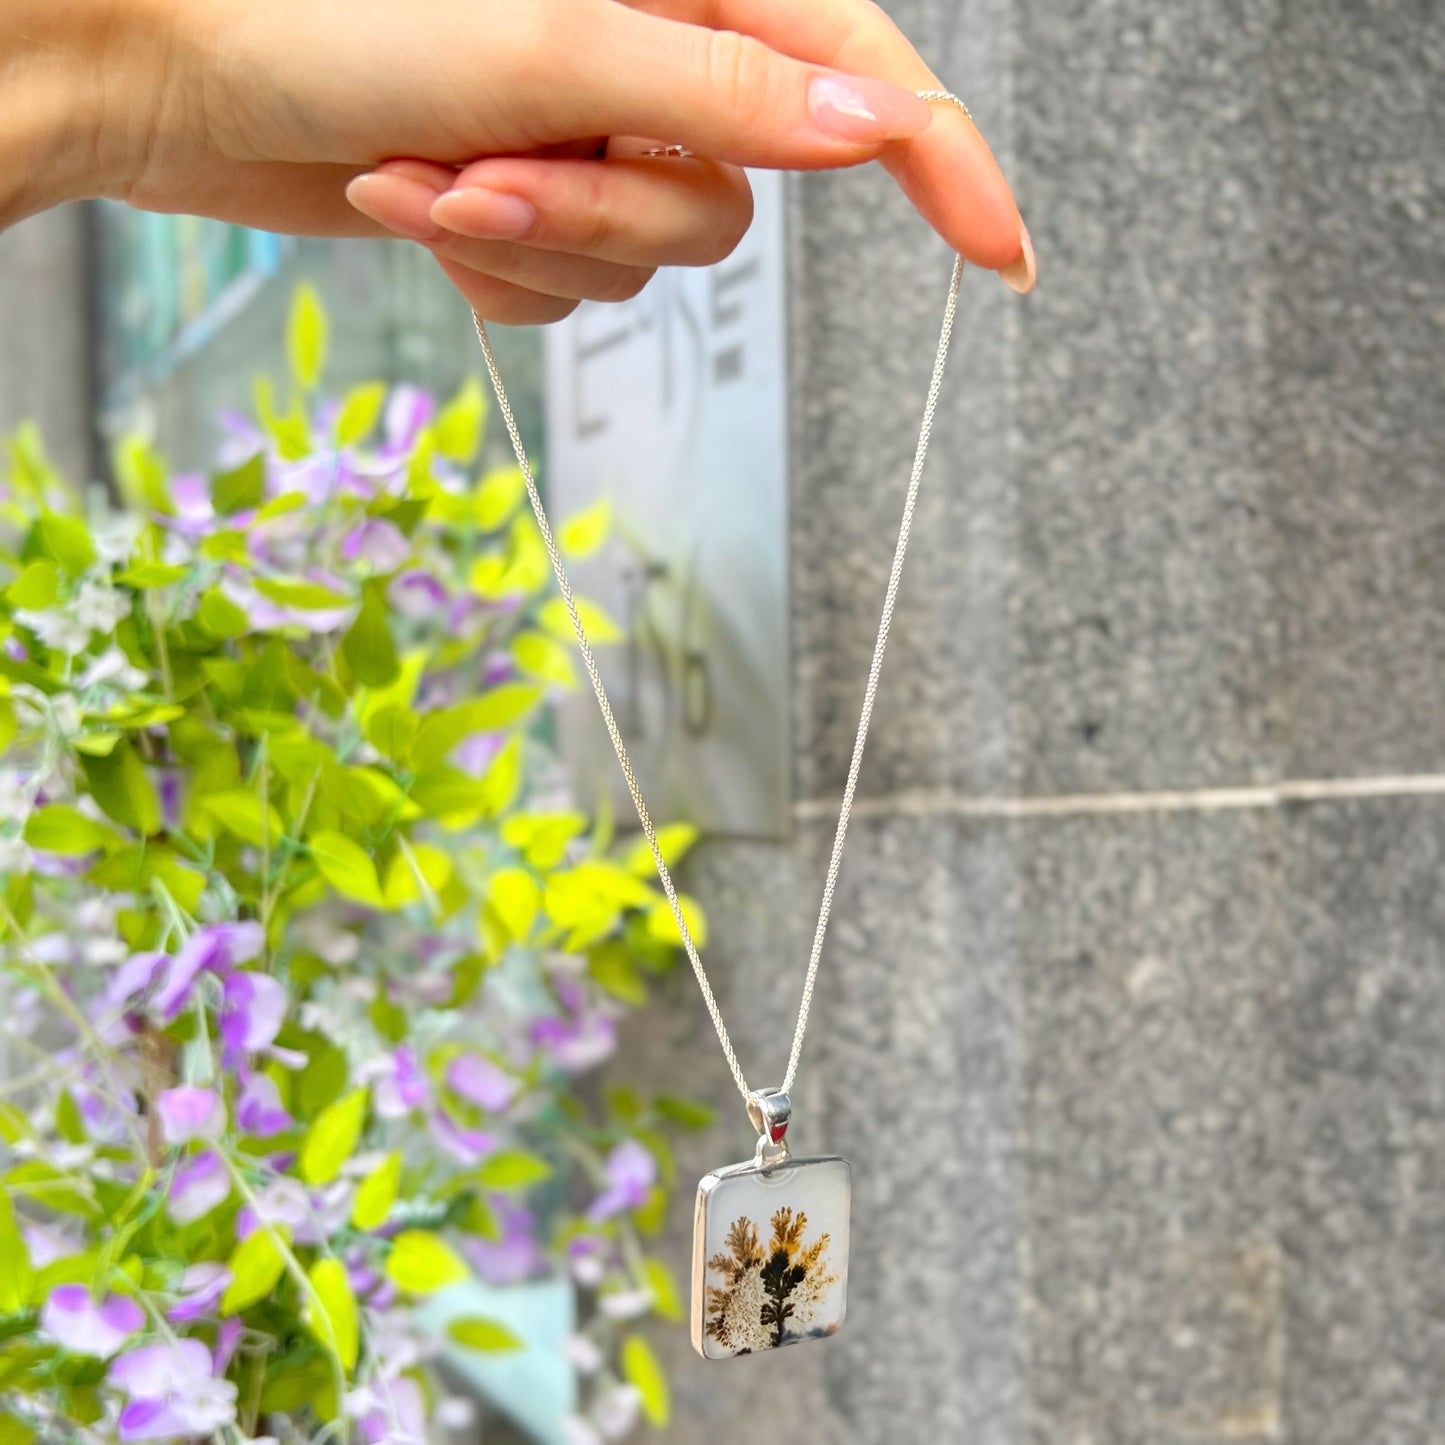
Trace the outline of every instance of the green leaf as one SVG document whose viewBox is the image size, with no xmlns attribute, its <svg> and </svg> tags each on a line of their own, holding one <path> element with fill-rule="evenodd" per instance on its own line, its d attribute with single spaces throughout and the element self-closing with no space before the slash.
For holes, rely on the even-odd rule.
<svg viewBox="0 0 1445 1445">
<path fill-rule="evenodd" d="M 175 508 L 169 489 L 164 459 L 143 439 L 136 436 L 129 436 L 120 440 L 114 451 L 115 472 L 122 496 L 138 511 L 154 511 L 173 516 Z"/>
<path fill-rule="evenodd" d="M 359 1315 L 356 1300 L 344 1265 L 335 1258 L 321 1258 L 312 1266 L 308 1277 L 317 1300 L 308 1301 L 310 1308 L 308 1325 L 320 1341 L 335 1354 L 348 1375 L 355 1369 L 359 1348 Z"/>
<path fill-rule="evenodd" d="M 691 824 L 675 823 L 656 828 L 655 835 L 665 863 L 671 871 L 698 839 L 698 829 Z M 649 877 L 655 873 L 655 862 L 645 837 L 639 839 L 627 856 L 625 867 L 638 876 Z"/>
<path fill-rule="evenodd" d="M 226 516 L 259 506 L 264 499 L 266 470 L 264 453 L 259 452 L 233 469 L 214 475 L 211 481 L 211 496 L 214 509 L 219 515 Z"/>
<path fill-rule="evenodd" d="M 666 899 L 660 899 L 650 910 L 647 917 L 647 929 L 649 936 L 659 941 L 681 947 L 682 938 L 670 905 Z M 696 900 L 685 894 L 678 894 L 678 900 L 683 917 L 695 946 L 700 949 L 706 946 L 707 934 L 706 916 Z"/>
<path fill-rule="evenodd" d="M 220 1308 L 223 1314 L 233 1314 L 270 1295 L 278 1283 L 285 1268 L 285 1258 L 272 1234 L 273 1230 L 289 1247 L 290 1233 L 284 1225 L 262 1226 L 258 1227 L 235 1247 L 228 1262 L 232 1277 L 223 1295 Z"/>
<path fill-rule="evenodd" d="M 36 530 L 36 540 L 40 549 L 70 575 L 76 576 L 86 571 L 95 563 L 97 554 L 86 527 L 76 519 L 45 511 L 40 517 Z"/>
<path fill-rule="evenodd" d="M 60 592 L 61 574 L 55 563 L 47 559 L 39 559 L 29 563 L 6 590 L 5 596 L 13 607 L 34 610 L 47 608 L 57 600 Z"/>
<path fill-rule="evenodd" d="M 4 1413 L 0 1413 L 0 1445 L 31 1445 L 38 1438 L 36 1428 L 12 1413 L 7 1408 Z"/>
<path fill-rule="evenodd" d="M 119 842 L 119 837 L 112 829 L 68 805 L 56 804 L 38 809 L 27 819 L 24 831 L 25 841 L 40 851 L 68 857 L 80 856 Z"/>
<path fill-rule="evenodd" d="M 520 1350 L 526 1348 L 525 1343 L 504 1324 L 498 1321 L 481 1317 L 467 1317 L 451 1320 L 447 1327 L 447 1333 L 454 1342 L 467 1348 L 487 1353 Z"/>
<path fill-rule="evenodd" d="M 136 590 L 150 590 L 175 584 L 185 578 L 187 570 L 184 566 L 149 562 L 142 562 L 118 574 L 115 581 Z"/>
<path fill-rule="evenodd" d="M 351 1218 L 352 1225 L 359 1230 L 370 1231 L 378 1228 L 385 1223 L 397 1198 L 402 1168 L 400 1153 L 392 1152 L 361 1182 L 354 1201 Z"/>
<path fill-rule="evenodd" d="M 256 794 L 247 790 L 227 790 L 199 799 L 199 806 L 230 832 L 244 841 L 259 846 L 279 843 L 283 835 L 282 821 L 275 807 L 262 801 Z"/>
<path fill-rule="evenodd" d="M 679 1323 L 686 1317 L 680 1294 L 670 1271 L 660 1259 L 650 1257 L 644 1259 L 642 1267 L 644 1278 L 654 1297 L 654 1308 L 662 1318 Z"/>
<path fill-rule="evenodd" d="M 572 689 L 577 686 L 577 674 L 568 651 L 554 639 L 538 631 L 523 630 L 512 639 L 510 653 L 519 670 L 526 674 Z"/>
<path fill-rule="evenodd" d="M 0 1187 L 0 1315 L 17 1314 L 29 1304 L 34 1274 L 27 1248 L 18 1226 L 8 1194 Z"/>
<path fill-rule="evenodd" d="M 213 587 L 201 597 L 201 604 L 194 613 L 199 627 L 214 637 L 239 637 L 250 625 L 250 618 L 217 587 Z"/>
<path fill-rule="evenodd" d="M 379 417 L 386 398 L 387 388 L 383 382 L 369 382 L 351 388 L 344 397 L 334 425 L 334 437 L 338 447 L 347 447 L 360 442 L 369 434 Z"/>
<path fill-rule="evenodd" d="M 404 759 L 418 731 L 419 718 L 410 708 L 400 705 L 389 705 L 368 716 L 364 728 L 365 737 L 380 753 L 395 760 Z"/>
<path fill-rule="evenodd" d="M 541 905 L 541 887 L 531 874 L 519 868 L 506 868 L 493 874 L 487 885 L 486 902 L 497 914 L 513 939 L 522 942 L 528 937 Z"/>
<path fill-rule="evenodd" d="M 643 1007 L 649 998 L 646 985 L 626 947 L 618 941 L 608 941 L 591 950 L 588 957 L 589 973 L 599 986 L 614 997 L 633 1007 Z"/>
<path fill-rule="evenodd" d="M 384 598 L 384 587 L 378 583 L 369 583 L 363 589 L 362 602 L 356 618 L 345 637 L 342 648 L 346 661 L 357 680 L 369 687 L 385 687 L 396 679 L 400 670 L 399 660 L 390 629 L 388 611 Z"/>
<path fill-rule="evenodd" d="M 464 703 L 423 714 L 412 750 L 412 760 L 417 772 L 423 772 L 443 762 L 457 744 L 473 734 L 501 730 L 517 722 L 541 699 L 541 689 L 534 685 L 508 683 L 494 688 L 480 697 Z"/>
<path fill-rule="evenodd" d="M 492 1155 L 483 1162 L 478 1172 L 480 1186 L 486 1191 L 507 1192 L 524 1190 L 550 1177 L 554 1171 L 549 1163 L 535 1154 L 522 1150 L 505 1150 Z"/>
<path fill-rule="evenodd" d="M 599 645 L 621 640 L 624 634 L 621 628 L 601 606 L 585 597 L 573 597 L 584 632 L 590 644 Z M 560 641 L 570 646 L 575 644 L 575 633 L 565 603 L 561 597 L 552 597 L 542 604 L 538 613 L 538 620 L 545 629 Z"/>
<path fill-rule="evenodd" d="M 475 523 L 482 531 L 495 531 L 505 524 L 515 511 L 525 493 L 525 477 L 519 465 L 512 465 L 494 469 L 482 477 L 472 497 L 472 512 Z"/>
<path fill-rule="evenodd" d="M 257 592 L 278 604 L 301 610 L 341 610 L 354 605 L 355 599 L 344 594 L 337 593 L 316 583 L 257 578 L 254 584 Z"/>
<path fill-rule="evenodd" d="M 640 1335 L 633 1334 L 624 1338 L 618 1358 L 623 1378 L 638 1390 L 644 1415 L 654 1428 L 664 1429 L 670 1421 L 670 1397 L 664 1374 L 652 1349 Z"/>
<path fill-rule="evenodd" d="M 462 464 L 469 463 L 476 454 L 481 438 L 481 431 L 488 404 L 478 379 L 470 375 L 454 397 L 440 410 L 435 425 L 436 446 L 442 455 Z"/>
<path fill-rule="evenodd" d="M 604 497 L 592 506 L 576 514 L 561 525 L 558 532 L 558 541 L 563 552 L 573 559 L 585 557 L 596 551 L 606 539 L 611 526 L 611 504 Z"/>
<path fill-rule="evenodd" d="M 365 1089 L 357 1089 L 343 1096 L 322 1110 L 310 1126 L 303 1141 L 298 1162 L 298 1170 L 304 1182 L 313 1186 L 328 1184 L 336 1178 L 345 1162 L 355 1151 L 365 1120 L 367 1109 L 367 1094 Z"/>
<path fill-rule="evenodd" d="M 371 906 L 381 906 L 384 900 L 374 860 L 361 846 L 341 833 L 323 829 L 308 840 L 308 848 L 322 874 L 336 891 L 346 897 Z"/>
<path fill-rule="evenodd" d="M 295 290 L 288 319 L 287 340 L 288 357 L 292 376 L 303 389 L 310 390 L 317 384 L 324 363 L 327 339 L 327 320 L 324 308 L 314 288 L 303 281 Z"/>
<path fill-rule="evenodd" d="M 563 858 L 569 841 L 584 830 L 587 824 L 587 818 L 579 813 L 517 814 L 506 820 L 501 829 L 504 841 L 524 854 L 528 862 L 541 869 L 554 868 Z"/>
<path fill-rule="evenodd" d="M 120 739 L 107 755 L 82 757 L 82 764 L 92 795 L 103 810 L 112 818 L 144 836 L 159 832 L 163 819 L 159 797 L 145 765 L 128 740 Z"/>
<path fill-rule="evenodd" d="M 715 1117 L 715 1111 L 709 1106 L 684 1097 L 669 1095 L 659 1095 L 652 1105 L 659 1116 L 683 1128 L 698 1130 L 708 1127 Z"/>
<path fill-rule="evenodd" d="M 430 895 L 432 899 L 439 899 L 453 875 L 454 867 L 451 856 L 437 846 L 426 843 L 412 843 L 401 847 L 388 868 L 384 890 L 384 900 L 388 908 L 403 908 Z"/>
<path fill-rule="evenodd" d="M 465 1263 L 438 1235 L 426 1230 L 407 1230 L 397 1235 L 386 1263 L 386 1274 L 399 1288 L 413 1294 L 427 1294 L 468 1277 L 469 1272 Z"/>
</svg>

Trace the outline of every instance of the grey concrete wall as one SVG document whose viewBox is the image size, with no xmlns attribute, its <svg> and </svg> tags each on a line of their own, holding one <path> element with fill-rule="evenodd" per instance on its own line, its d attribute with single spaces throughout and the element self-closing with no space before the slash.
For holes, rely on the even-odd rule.
<svg viewBox="0 0 1445 1445">
<path fill-rule="evenodd" d="M 35 420 L 41 427 L 50 456 L 67 477 L 81 482 L 92 476 L 92 427 L 89 409 L 89 377 L 84 214 L 81 206 L 67 206 L 31 218 L 0 233 L 0 315 L 5 321 L 4 345 L 0 347 L 0 432 L 9 433 L 20 421 Z"/>
<path fill-rule="evenodd" d="M 730 1364 L 706 1364 L 670 1341 L 680 1443 L 785 1439 L 853 1445 L 1439 1445 L 1445 1428 L 1445 797 L 1397 795 L 1389 776 L 1445 774 L 1445 80 L 1443 14 L 1434 5 L 890 0 L 889 8 L 941 76 L 967 99 L 1013 178 L 1040 255 L 1040 289 L 1021 302 L 990 277 L 968 274 L 920 512 L 797 1096 L 798 1147 L 850 1154 L 857 1178 L 849 1322 L 835 1341 Z M 780 1075 L 947 286 L 951 255 L 877 168 L 796 179 L 792 192 L 794 835 L 786 845 L 710 844 L 687 880 L 711 907 L 709 962 L 746 1069 L 759 1085 Z M 647 1018 L 636 1051 L 659 1082 L 734 1098 L 691 978 L 679 975 L 671 1013 Z M 682 1163 L 684 1180 L 747 1152 L 742 1112 L 732 1104 Z M 1364 798 L 1310 800 L 1284 783 L 1361 778 Z M 684 1270 L 689 1221 L 680 1217 L 667 1249 Z"/>
</svg>

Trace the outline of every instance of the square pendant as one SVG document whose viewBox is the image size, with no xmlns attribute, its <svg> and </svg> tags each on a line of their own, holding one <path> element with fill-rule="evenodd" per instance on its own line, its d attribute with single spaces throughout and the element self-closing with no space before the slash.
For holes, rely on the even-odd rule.
<svg viewBox="0 0 1445 1445">
<path fill-rule="evenodd" d="M 825 1337 L 837 1331 L 845 1316 L 852 1175 L 846 1159 L 833 1157 L 795 1159 L 764 1166 L 752 1160 L 715 1171 L 701 1179 L 696 1200 L 691 1317 L 693 1346 L 707 1359 L 726 1358 Z"/>
</svg>

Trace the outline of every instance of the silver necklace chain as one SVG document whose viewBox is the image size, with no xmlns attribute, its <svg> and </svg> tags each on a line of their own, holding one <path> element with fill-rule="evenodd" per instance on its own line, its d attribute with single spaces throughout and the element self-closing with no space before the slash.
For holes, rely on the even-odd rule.
<svg viewBox="0 0 1445 1445">
<path fill-rule="evenodd" d="M 914 512 L 955 315 L 964 261 L 956 254 L 936 356 L 885 597 L 825 882 L 786 1072 L 777 1093 L 788 1094 L 795 1081 L 866 742 L 912 526 Z M 753 1099 L 680 904 L 678 896 L 580 618 L 570 581 L 548 520 L 497 367 L 483 320 L 472 310 L 474 324 L 535 517 L 595 695 L 693 971 L 734 1080 L 746 1104 Z M 970 115 L 962 100 L 946 90 L 917 91 L 922 99 L 947 101 Z"/>
</svg>

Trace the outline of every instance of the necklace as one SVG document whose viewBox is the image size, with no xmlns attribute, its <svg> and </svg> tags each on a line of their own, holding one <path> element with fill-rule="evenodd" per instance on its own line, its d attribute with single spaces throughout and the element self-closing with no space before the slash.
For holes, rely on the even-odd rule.
<svg viewBox="0 0 1445 1445">
<path fill-rule="evenodd" d="M 790 1091 L 795 1081 L 864 750 L 901 577 L 956 308 L 963 266 L 962 255 L 956 255 L 931 379 L 827 872 L 786 1072 L 777 1088 L 752 1089 L 747 1083 L 689 929 L 583 626 L 481 318 L 473 312 L 475 327 L 536 520 L 591 683 L 686 952 L 734 1080 L 758 1137 L 753 1159 L 715 1170 L 700 1180 L 695 1208 L 692 1307 L 692 1343 L 705 1358 L 723 1358 L 831 1335 L 841 1324 L 845 1313 L 852 1169 L 841 1156 L 794 1158 L 786 1138 L 791 1118 Z M 965 103 L 949 91 L 923 90 L 919 97 L 953 104 L 969 116 Z M 683 147 L 654 148 L 653 154 L 688 154 Z"/>
</svg>

